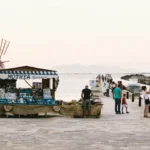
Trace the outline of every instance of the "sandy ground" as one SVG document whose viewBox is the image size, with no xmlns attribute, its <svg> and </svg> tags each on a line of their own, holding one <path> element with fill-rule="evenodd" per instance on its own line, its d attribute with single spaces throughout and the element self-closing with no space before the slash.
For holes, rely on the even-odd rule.
<svg viewBox="0 0 150 150">
<path fill-rule="evenodd" d="M 105 150 L 150 150 L 150 118 L 143 118 L 143 109 L 144 105 L 142 103 L 142 107 L 138 107 L 138 99 L 133 102 L 129 99 L 128 102 L 130 114 L 126 114 L 116 115 L 114 111 L 114 100 L 111 98 L 102 97 L 104 104 L 101 118 L 96 119 L 92 118 L 77 119 L 71 118 L 54 117 L 50 118 L 1 118 L 0 125 L 0 150 L 45 150 L 49 149 L 54 150 L 90 150 L 94 150 L 98 149 Z"/>
<path fill-rule="evenodd" d="M 142 107 L 138 107 L 138 99 L 135 100 L 135 102 L 131 102 L 131 98 L 127 100 L 130 114 L 124 114 L 116 115 L 114 109 L 114 100 L 110 97 L 102 97 L 104 105 L 102 109 L 102 113 L 101 118 L 96 119 L 94 118 L 86 118 L 82 119 L 58 117 L 40 118 L 0 118 L 0 150 L 55 150 L 110 150 L 150 150 L 150 118 L 144 118 L 143 115 L 144 103 L 142 100 Z"/>
</svg>

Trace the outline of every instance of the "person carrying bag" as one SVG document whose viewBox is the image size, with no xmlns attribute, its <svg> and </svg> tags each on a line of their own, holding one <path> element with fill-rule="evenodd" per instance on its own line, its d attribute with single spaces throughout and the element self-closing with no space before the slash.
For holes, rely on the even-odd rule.
<svg viewBox="0 0 150 150">
<path fill-rule="evenodd" d="M 146 86 L 144 86 L 142 87 L 143 93 L 142 94 L 145 101 L 144 115 L 144 117 L 148 118 L 149 108 L 150 102 L 148 94 L 150 94 L 150 90 L 148 93 Z"/>
</svg>

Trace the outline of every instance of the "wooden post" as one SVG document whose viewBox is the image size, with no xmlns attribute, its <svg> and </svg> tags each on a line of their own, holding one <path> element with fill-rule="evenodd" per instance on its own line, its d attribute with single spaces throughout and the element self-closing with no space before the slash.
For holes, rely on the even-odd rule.
<svg viewBox="0 0 150 150">
<path fill-rule="evenodd" d="M 132 102 L 134 102 L 134 94 L 132 94 Z"/>
<path fill-rule="evenodd" d="M 49 79 L 42 79 L 42 88 L 49 88 Z"/>
<path fill-rule="evenodd" d="M 29 82 L 24 79 L 25 82 L 32 88 L 32 87 Z"/>
<path fill-rule="evenodd" d="M 126 98 L 129 99 L 129 92 L 127 90 L 126 94 Z"/>
<path fill-rule="evenodd" d="M 45 112 L 45 116 L 47 119 L 47 112 Z"/>
<path fill-rule="evenodd" d="M 55 82 L 56 82 L 54 77 L 53 80 L 53 97 L 55 100 Z"/>
<path fill-rule="evenodd" d="M 139 107 L 141 107 L 141 97 L 139 95 Z"/>
</svg>

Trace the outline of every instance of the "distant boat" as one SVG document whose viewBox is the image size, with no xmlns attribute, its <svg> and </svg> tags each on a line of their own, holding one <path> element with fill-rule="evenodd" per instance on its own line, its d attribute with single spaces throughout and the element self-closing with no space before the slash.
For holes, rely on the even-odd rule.
<svg viewBox="0 0 150 150">
<path fill-rule="evenodd" d="M 139 94 L 141 91 L 141 86 L 137 84 L 127 84 L 129 85 L 125 86 L 126 89 L 132 93 L 137 94 Z"/>
<path fill-rule="evenodd" d="M 133 76 L 129 78 L 129 82 L 130 82 L 126 87 L 126 89 L 132 93 L 137 94 L 139 94 L 141 91 L 141 85 L 138 84 L 138 78 L 135 76 Z"/>
<path fill-rule="evenodd" d="M 106 74 L 105 78 L 106 76 L 106 80 L 107 80 L 111 81 L 112 79 L 112 78 L 111 74 Z"/>
</svg>

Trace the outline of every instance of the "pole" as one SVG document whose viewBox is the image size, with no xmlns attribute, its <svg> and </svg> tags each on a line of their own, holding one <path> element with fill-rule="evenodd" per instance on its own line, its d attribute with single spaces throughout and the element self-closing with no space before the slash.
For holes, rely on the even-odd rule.
<svg viewBox="0 0 150 150">
<path fill-rule="evenodd" d="M 139 107 L 141 107 L 141 97 L 139 95 Z"/>
<path fill-rule="evenodd" d="M 126 99 L 130 98 L 129 97 L 129 92 L 127 90 L 126 95 Z"/>
<path fill-rule="evenodd" d="M 132 94 L 132 102 L 134 102 L 134 94 Z"/>
<path fill-rule="evenodd" d="M 1 54 L 0 58 L 1 58 L 4 51 L 5 47 L 7 41 L 5 39 L 4 45 L 3 45 Z"/>
<path fill-rule="evenodd" d="M 24 79 L 24 80 L 32 89 L 32 86 Z"/>
<path fill-rule="evenodd" d="M 0 50 L 0 54 L 1 52 L 2 45 L 3 43 L 3 38 L 1 41 Z"/>
<path fill-rule="evenodd" d="M 7 44 L 7 46 L 5 50 L 4 54 L 4 56 L 9 46 L 10 42 Z"/>
</svg>

